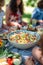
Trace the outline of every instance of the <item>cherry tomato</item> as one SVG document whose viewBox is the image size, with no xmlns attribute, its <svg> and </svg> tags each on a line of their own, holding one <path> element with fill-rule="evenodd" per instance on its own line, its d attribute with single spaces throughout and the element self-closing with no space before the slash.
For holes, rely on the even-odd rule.
<svg viewBox="0 0 43 65">
<path fill-rule="evenodd" d="M 13 59 L 11 58 L 7 58 L 7 63 L 10 65 L 14 64 L 13 63 Z"/>
</svg>

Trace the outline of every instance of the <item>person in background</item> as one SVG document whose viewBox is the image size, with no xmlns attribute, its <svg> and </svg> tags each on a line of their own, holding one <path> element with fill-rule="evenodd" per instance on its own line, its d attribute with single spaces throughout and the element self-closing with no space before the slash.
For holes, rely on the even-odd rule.
<svg viewBox="0 0 43 65">
<path fill-rule="evenodd" d="M 0 32 L 3 27 L 3 17 L 5 13 L 4 12 L 2 9 L 2 8 L 4 5 L 4 0 L 0 0 Z"/>
<path fill-rule="evenodd" d="M 42 64 L 40 65 L 43 65 L 43 34 L 42 34 L 40 39 L 38 43 L 39 47 L 37 47 L 33 48 L 32 53 L 33 57 L 38 61 Z"/>
<path fill-rule="evenodd" d="M 33 22 L 33 24 L 35 24 L 37 27 L 38 25 L 43 25 L 43 0 L 41 0 L 37 3 L 37 7 L 33 11 L 31 16 L 31 20 L 30 19 L 31 23 Z M 33 21 L 34 21 L 34 22 Z"/>
<path fill-rule="evenodd" d="M 6 8 L 6 22 L 7 26 L 13 27 L 11 26 L 17 26 L 21 28 L 23 26 L 28 24 L 22 21 L 23 9 L 23 4 L 22 0 L 10 0 L 10 2 L 8 6 Z"/>
</svg>

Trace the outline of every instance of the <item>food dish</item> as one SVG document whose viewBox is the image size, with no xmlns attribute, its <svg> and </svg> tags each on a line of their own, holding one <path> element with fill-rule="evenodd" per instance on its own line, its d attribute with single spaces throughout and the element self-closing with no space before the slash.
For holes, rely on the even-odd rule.
<svg viewBox="0 0 43 65">
<path fill-rule="evenodd" d="M 6 63 L 6 58 L 0 58 L 0 65 L 8 65 L 7 61 Z"/>
<path fill-rule="evenodd" d="M 40 36 L 37 32 L 33 32 L 25 30 L 17 30 L 14 32 L 12 32 L 7 35 L 7 38 L 10 43 L 15 47 L 21 49 L 26 49 L 31 47 L 35 45 L 36 43 L 37 45 L 38 40 L 39 42 Z M 14 39 L 11 38 L 14 37 L 15 38 Z M 16 36 L 18 37 L 16 38 L 15 39 Z M 16 41 L 16 39 L 17 39 L 17 40 Z M 18 39 L 19 39 L 19 40 L 18 41 Z M 27 41 L 27 39 L 28 39 L 28 40 Z"/>
<path fill-rule="evenodd" d="M 36 26 L 30 25 L 29 25 L 27 30 L 33 31 L 37 31 Z"/>
<path fill-rule="evenodd" d="M 36 27 L 38 31 L 39 29 L 42 33 L 43 31 L 43 26 L 38 26 Z"/>
<path fill-rule="evenodd" d="M 33 43 L 37 40 L 36 36 L 28 33 L 23 32 L 19 32 L 19 33 L 11 35 L 9 39 L 10 39 L 11 42 L 15 42 L 14 41 L 19 44 L 27 44 L 32 42 Z"/>
<path fill-rule="evenodd" d="M 20 65 L 22 61 L 21 55 L 18 53 L 14 53 L 10 52 L 7 57 L 7 63 L 11 65 L 12 64 L 16 65 Z M 10 62 L 9 60 L 10 58 Z M 11 64 L 11 62 L 12 62 L 12 63 Z"/>
<path fill-rule="evenodd" d="M 7 34 L 9 33 L 1 33 L 0 36 L 1 39 L 7 39 Z"/>
<path fill-rule="evenodd" d="M 21 55 L 17 53 L 8 53 L 7 57 L 5 58 L 0 58 L 0 65 L 20 65 L 22 61 Z"/>
<path fill-rule="evenodd" d="M 43 34 L 43 26 L 37 26 L 36 28 L 38 32 L 40 35 Z"/>
</svg>

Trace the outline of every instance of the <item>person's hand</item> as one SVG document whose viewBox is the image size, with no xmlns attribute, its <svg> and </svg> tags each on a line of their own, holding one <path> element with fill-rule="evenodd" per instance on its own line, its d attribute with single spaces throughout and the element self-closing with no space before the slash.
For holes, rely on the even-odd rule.
<svg viewBox="0 0 43 65">
<path fill-rule="evenodd" d="M 41 56 L 39 60 L 39 62 L 43 65 L 43 56 Z"/>
<path fill-rule="evenodd" d="M 20 29 L 22 27 L 19 23 L 15 22 L 15 24 L 14 22 L 15 26 L 19 27 Z"/>
<path fill-rule="evenodd" d="M 41 20 L 38 21 L 40 24 L 41 25 L 43 26 L 43 20 Z"/>
<path fill-rule="evenodd" d="M 41 61 L 42 65 L 43 65 L 43 57 L 42 55 Z"/>
<path fill-rule="evenodd" d="M 11 26 L 13 26 L 21 28 L 22 26 L 17 22 L 11 22 L 11 24 L 10 22 Z"/>
<path fill-rule="evenodd" d="M 26 57 L 25 64 L 26 65 L 35 65 L 34 61 L 33 61 L 32 57 L 28 57 L 27 59 Z"/>
</svg>

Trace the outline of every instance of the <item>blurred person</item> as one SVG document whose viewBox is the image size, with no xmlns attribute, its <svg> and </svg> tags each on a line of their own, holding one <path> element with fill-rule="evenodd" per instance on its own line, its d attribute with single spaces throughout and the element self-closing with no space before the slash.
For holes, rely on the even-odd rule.
<svg viewBox="0 0 43 65">
<path fill-rule="evenodd" d="M 23 26 L 28 24 L 22 21 L 23 9 L 23 4 L 22 0 L 10 0 L 10 2 L 7 7 L 6 10 L 6 22 L 7 26 L 11 26 L 9 27 L 13 26 L 17 26 L 21 28 Z"/>
<path fill-rule="evenodd" d="M 37 47 L 33 48 L 32 53 L 33 57 L 41 63 L 41 65 L 43 65 L 43 34 L 42 34 L 40 39 L 38 43 L 39 47 Z"/>
<path fill-rule="evenodd" d="M 43 25 L 43 0 L 41 0 L 37 3 L 37 7 L 34 9 L 32 13 L 30 22 L 32 23 L 32 21 L 34 25 L 38 26 L 39 25 Z"/>
<path fill-rule="evenodd" d="M 5 1 L 4 0 L 0 0 L 0 31 L 3 27 L 3 18 L 5 14 L 3 10 L 2 9 L 3 5 L 4 6 Z"/>
</svg>

